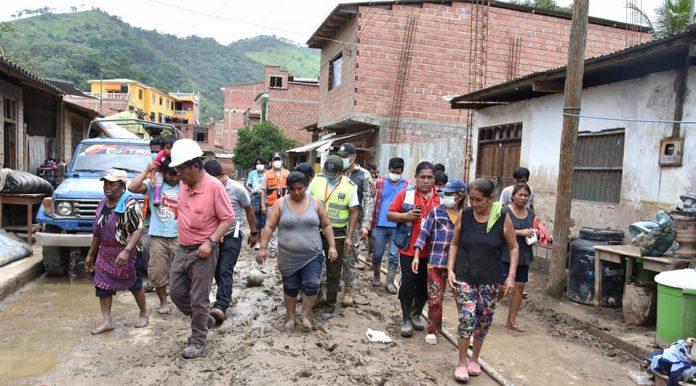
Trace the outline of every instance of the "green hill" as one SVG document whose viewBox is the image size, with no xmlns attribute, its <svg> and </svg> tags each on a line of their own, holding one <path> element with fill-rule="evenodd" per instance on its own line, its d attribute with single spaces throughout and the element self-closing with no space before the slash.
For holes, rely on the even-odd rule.
<svg viewBox="0 0 696 386">
<path fill-rule="evenodd" d="M 263 80 L 263 64 L 282 65 L 297 77 L 316 77 L 319 69 L 319 51 L 299 46 L 287 40 L 271 36 L 261 36 L 236 42 L 225 46 L 210 38 L 191 37 L 183 38 L 134 27 L 99 10 L 64 14 L 45 14 L 10 22 L 15 30 L 2 35 L 6 54 L 29 66 L 43 76 L 73 81 L 80 89 L 89 90 L 87 80 L 103 78 L 131 78 L 168 92 L 173 91 L 187 92 L 198 91 L 201 95 L 201 120 L 222 118 L 223 96 L 220 87 Z"/>
</svg>

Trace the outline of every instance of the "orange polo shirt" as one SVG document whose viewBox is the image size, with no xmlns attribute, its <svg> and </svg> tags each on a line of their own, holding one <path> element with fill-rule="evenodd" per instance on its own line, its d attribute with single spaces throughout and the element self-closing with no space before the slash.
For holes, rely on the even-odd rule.
<svg viewBox="0 0 696 386">
<path fill-rule="evenodd" d="M 194 190 L 181 181 L 178 203 L 178 234 L 179 244 L 187 246 L 201 244 L 209 238 L 220 223 L 227 220 L 234 219 L 234 213 L 225 188 L 219 180 L 206 173 Z"/>
</svg>

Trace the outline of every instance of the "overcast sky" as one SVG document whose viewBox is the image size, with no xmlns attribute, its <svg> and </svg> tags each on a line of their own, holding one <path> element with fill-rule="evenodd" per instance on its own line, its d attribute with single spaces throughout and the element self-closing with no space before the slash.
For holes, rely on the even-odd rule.
<svg viewBox="0 0 696 386">
<path fill-rule="evenodd" d="M 183 37 L 194 35 L 214 38 L 224 44 L 245 38 L 260 35 L 277 35 L 303 44 L 312 34 L 335 6 L 342 1 L 332 0 L 131 0 L 0 0 L 0 21 L 13 20 L 12 14 L 25 9 L 37 9 L 48 5 L 58 12 L 69 12 L 73 6 L 82 11 L 98 7 L 130 24 L 144 29 L 148 29 Z M 590 16 L 626 22 L 626 0 L 590 0 Z M 665 0 L 631 0 L 652 17 L 655 8 Z M 557 0 L 558 5 L 570 5 L 573 0 Z"/>
</svg>

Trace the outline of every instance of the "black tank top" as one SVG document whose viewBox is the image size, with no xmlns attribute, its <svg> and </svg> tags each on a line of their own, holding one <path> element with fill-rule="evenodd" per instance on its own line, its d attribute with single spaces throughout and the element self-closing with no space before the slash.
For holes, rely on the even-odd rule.
<svg viewBox="0 0 696 386">
<path fill-rule="evenodd" d="M 487 222 L 480 223 L 475 220 L 472 206 L 463 210 L 461 218 L 461 230 L 459 243 L 456 256 L 455 272 L 457 281 L 465 282 L 469 284 L 498 284 L 502 283 L 501 271 L 502 267 L 502 250 L 507 247 L 503 233 L 503 226 L 507 213 L 503 212 L 489 233 L 486 233 Z"/>
</svg>

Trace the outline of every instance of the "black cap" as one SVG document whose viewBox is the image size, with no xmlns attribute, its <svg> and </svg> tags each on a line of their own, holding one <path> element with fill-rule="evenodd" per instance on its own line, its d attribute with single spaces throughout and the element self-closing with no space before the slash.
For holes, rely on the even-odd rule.
<svg viewBox="0 0 696 386">
<path fill-rule="evenodd" d="M 331 178 L 335 178 L 339 173 L 343 171 L 343 162 L 341 158 L 335 155 L 329 155 L 326 160 L 323 167 L 323 174 L 327 177 Z"/>
<path fill-rule="evenodd" d="M 350 155 L 355 154 L 357 154 L 357 149 L 354 144 L 350 143 L 345 143 L 340 146 L 338 153 L 338 156 L 342 158 L 346 158 Z"/>
<path fill-rule="evenodd" d="M 271 159 L 273 160 L 277 159 L 281 159 L 282 161 L 282 157 L 280 152 L 274 152 L 272 155 Z"/>
</svg>

